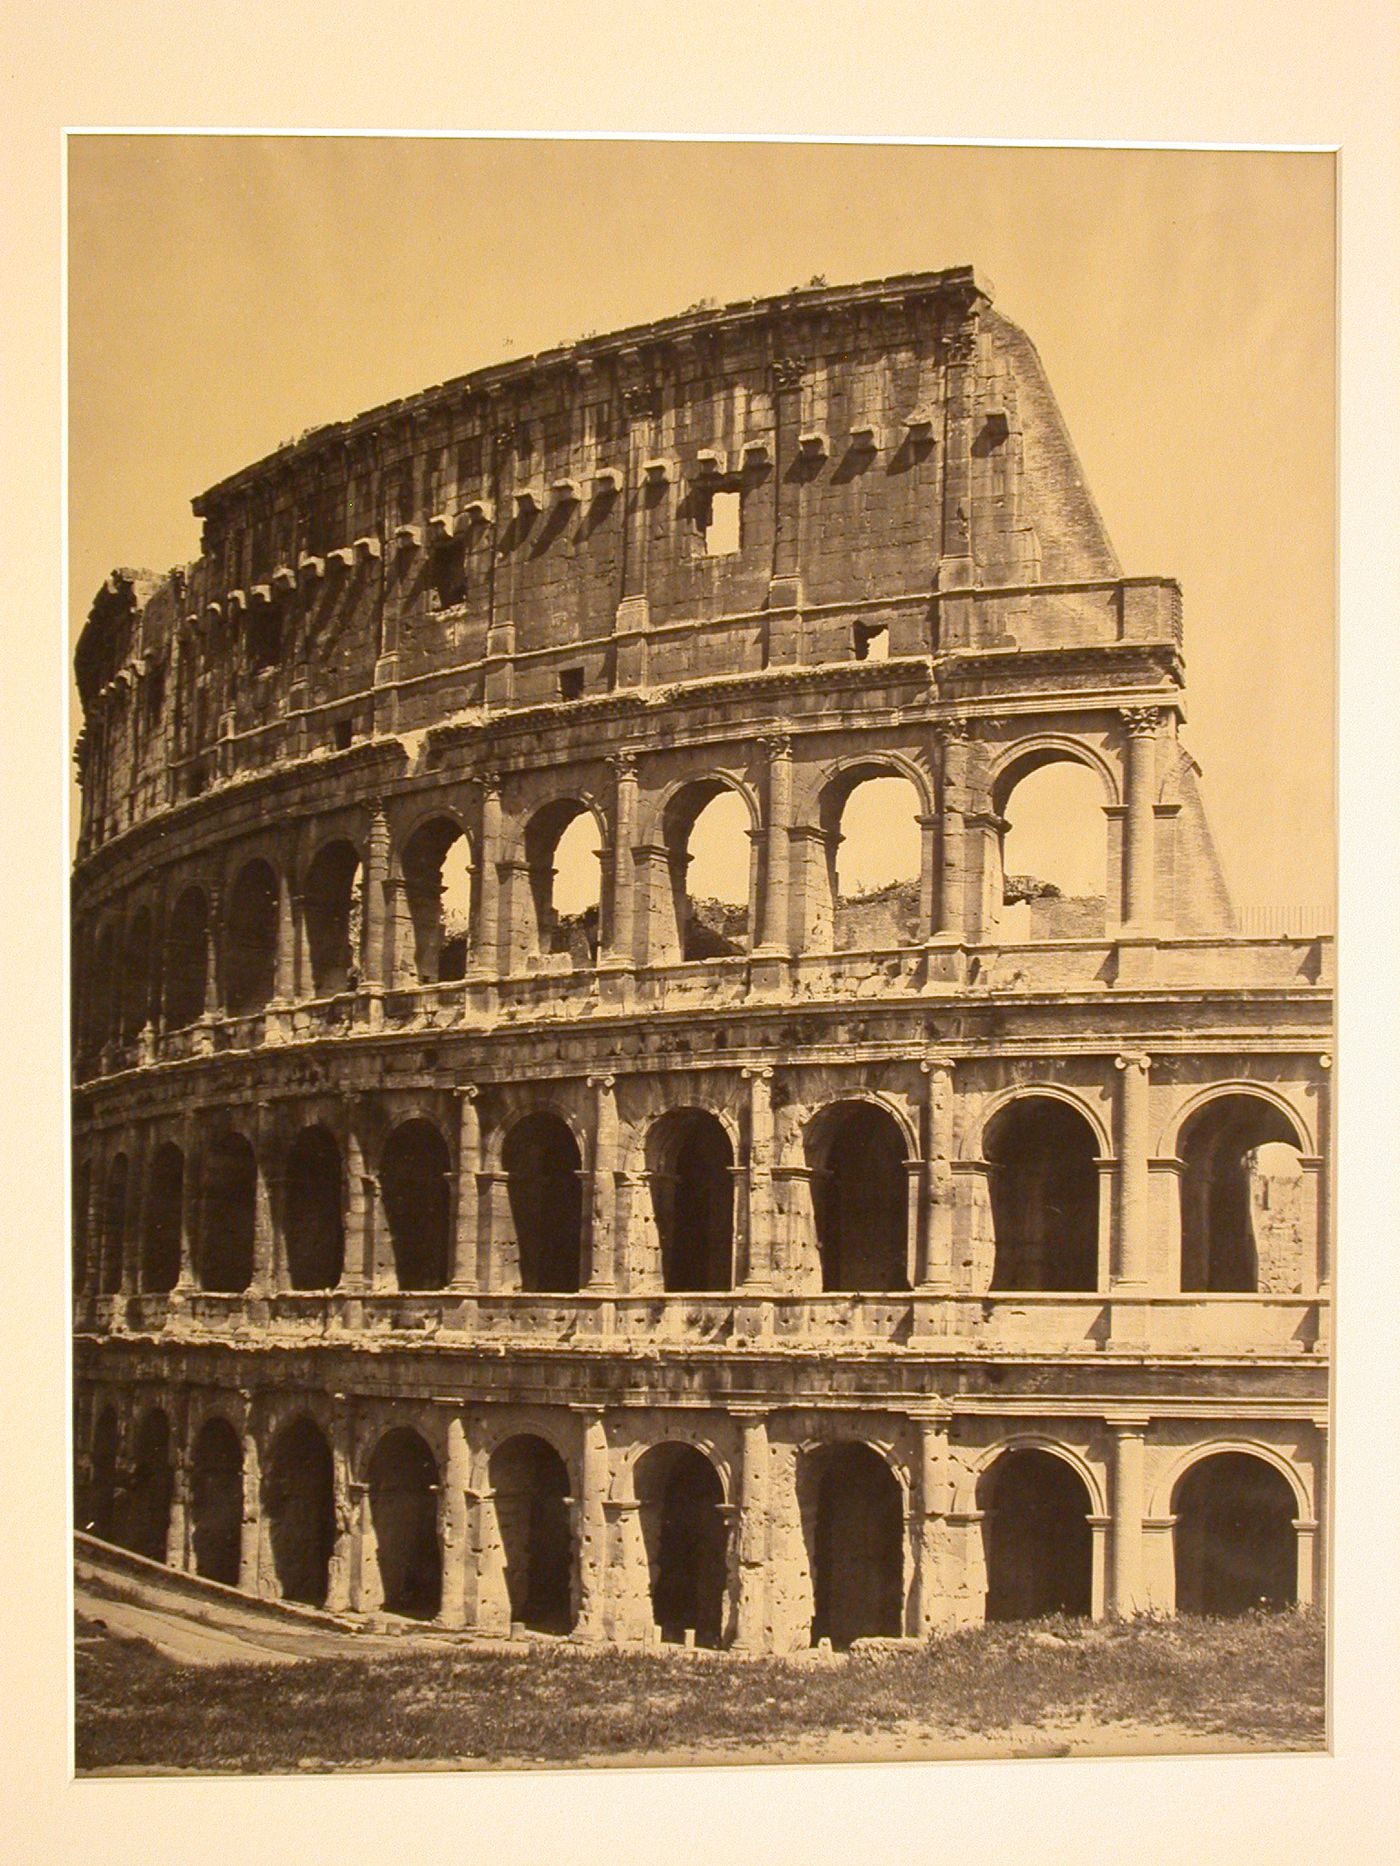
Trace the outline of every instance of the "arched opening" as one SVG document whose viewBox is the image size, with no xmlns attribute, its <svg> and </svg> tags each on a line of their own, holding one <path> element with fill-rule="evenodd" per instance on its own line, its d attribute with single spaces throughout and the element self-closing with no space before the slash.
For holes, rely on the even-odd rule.
<svg viewBox="0 0 1400 1866">
<path fill-rule="evenodd" d="M 278 935 L 278 881 L 269 863 L 257 858 L 242 867 L 230 891 L 226 916 L 224 961 L 226 1010 L 233 1015 L 257 1013 L 271 1000 L 275 988 Z"/>
<path fill-rule="evenodd" d="M 117 1515 L 119 1425 L 116 1409 L 109 1405 L 103 1409 L 96 1426 L 92 1442 L 91 1477 L 86 1511 L 88 1532 L 103 1540 L 114 1541 Z"/>
<path fill-rule="evenodd" d="M 524 1117 L 511 1128 L 503 1146 L 502 1165 L 508 1177 L 509 1200 L 518 1249 L 520 1286 L 525 1291 L 568 1293 L 580 1288 L 582 1236 L 582 1163 L 578 1144 L 566 1122 L 550 1111 L 541 1111 Z"/>
<path fill-rule="evenodd" d="M 384 1212 L 392 1244 L 397 1284 L 401 1290 L 428 1290 L 444 1288 L 449 1275 L 449 1225 L 451 1160 L 447 1143 L 433 1122 L 419 1116 L 394 1128 L 385 1143 L 379 1172 Z"/>
<path fill-rule="evenodd" d="M 192 1461 L 190 1495 L 190 1540 L 195 1573 L 205 1578 L 236 1587 L 240 1576 L 240 1547 L 243 1506 L 243 1464 L 241 1443 L 233 1427 L 223 1418 L 211 1418 L 204 1424 L 196 1440 Z"/>
<path fill-rule="evenodd" d="M 1297 1293 L 1303 1286 L 1304 1241 L 1308 1231 L 1304 1200 L 1305 1184 L 1299 1135 L 1287 1116 L 1272 1101 L 1243 1092 L 1214 1098 L 1187 1120 L 1180 1137 L 1182 1287 L 1183 1291 Z"/>
<path fill-rule="evenodd" d="M 178 1145 L 166 1141 L 157 1148 L 150 1165 L 141 1256 L 140 1287 L 145 1292 L 164 1293 L 173 1289 L 179 1279 L 184 1181 L 184 1156 Z"/>
<path fill-rule="evenodd" d="M 991 1288 L 1002 1290 L 1093 1291 L 1098 1279 L 1099 1180 L 1097 1139 L 1088 1121 L 1072 1107 L 1054 1097 L 1027 1095 L 1002 1106 L 987 1124 L 983 1147 L 988 1164 L 995 1253 Z"/>
<path fill-rule="evenodd" d="M 903 1617 L 903 1512 L 901 1487 L 883 1458 L 867 1445 L 844 1441 L 809 1454 L 813 1487 L 804 1516 L 813 1579 L 814 1607 L 811 1635 L 813 1645 L 824 1637 L 840 1650 L 859 1638 L 900 1636 Z"/>
<path fill-rule="evenodd" d="M 682 1644 L 688 1632 L 697 1646 L 718 1647 L 722 1640 L 727 1572 L 727 1538 L 721 1481 L 709 1459 L 694 1447 L 673 1443 L 650 1447 L 637 1462 L 634 1484 L 648 1564 L 653 1617 L 664 1642 Z"/>
<path fill-rule="evenodd" d="M 464 978 L 471 948 L 471 850 L 469 840 L 459 824 L 450 817 L 435 817 L 420 825 L 406 843 L 402 858 L 405 897 L 414 943 L 414 967 L 418 981 L 425 985 Z"/>
<path fill-rule="evenodd" d="M 438 1469 L 430 1448 L 415 1431 L 399 1427 L 387 1433 L 376 1446 L 369 1468 L 369 1502 L 385 1611 L 421 1620 L 434 1619 L 441 1605 L 441 1561 L 437 1532 Z"/>
<path fill-rule="evenodd" d="M 504 1441 L 491 1456 L 488 1476 L 494 1497 L 511 1621 L 541 1631 L 568 1632 L 574 1623 L 572 1578 L 573 1554 L 569 1507 L 569 1478 L 563 1459 L 549 1442 L 532 1435 L 521 1435 Z"/>
<path fill-rule="evenodd" d="M 1245 1453 L 1221 1452 L 1196 1461 L 1177 1484 L 1172 1504 L 1176 1520 L 1173 1532 L 1177 1611 L 1230 1617 L 1254 1610 L 1280 1610 L 1296 1605 L 1297 1569 L 1296 1500 L 1286 1478 L 1266 1460 Z"/>
<path fill-rule="evenodd" d="M 929 935 L 921 911 L 922 836 L 919 793 L 911 781 L 873 764 L 841 772 L 824 790 L 818 812 L 825 853 L 824 872 L 811 872 L 813 900 L 809 908 L 808 946 L 814 950 L 872 949 L 919 943 Z"/>
<path fill-rule="evenodd" d="M 1066 1460 L 1036 1447 L 1004 1452 L 984 1476 L 980 1489 L 987 1576 L 986 1617 L 989 1621 L 1026 1620 L 1057 1614 L 1087 1618 L 1092 1604 L 1092 1537 L 1089 1524 L 1090 1498 L 1081 1477 Z"/>
<path fill-rule="evenodd" d="M 890 1112 L 865 1101 L 837 1102 L 820 1112 L 807 1131 L 806 1150 L 824 1291 L 890 1291 L 908 1289 L 908 1178 L 905 1137 Z"/>
<path fill-rule="evenodd" d="M 152 917 L 149 908 L 141 906 L 128 923 L 124 952 L 121 989 L 121 1041 L 132 1042 L 149 1021 L 151 1008 Z"/>
<path fill-rule="evenodd" d="M 118 1154 L 108 1169 L 102 1215 L 98 1288 L 101 1294 L 116 1294 L 122 1289 L 129 1164 L 125 1154 Z"/>
<path fill-rule="evenodd" d="M 263 1513 L 266 1524 L 279 1597 L 319 1607 L 325 1603 L 328 1588 L 329 1564 L 335 1540 L 333 1457 L 323 1434 L 311 1419 L 302 1414 L 283 1428 L 274 1440 L 263 1481 Z"/>
<path fill-rule="evenodd" d="M 202 1244 L 200 1256 L 200 1284 L 207 1291 L 236 1292 L 248 1289 L 253 1273 L 257 1170 L 252 1146 L 243 1135 L 227 1131 L 212 1138 L 205 1159 Z"/>
<path fill-rule="evenodd" d="M 88 1257 L 90 1245 L 89 1230 L 89 1207 L 91 1176 L 90 1161 L 74 1159 L 72 1226 L 72 1291 L 75 1296 L 83 1293 L 87 1287 L 89 1270 Z"/>
<path fill-rule="evenodd" d="M 202 1017 L 205 1000 L 205 980 L 208 945 L 208 911 L 206 897 L 200 888 L 192 886 L 181 891 L 172 913 L 167 934 L 164 983 L 164 1017 L 167 1028 L 172 1030 L 186 1027 Z"/>
<path fill-rule="evenodd" d="M 164 1411 L 154 1410 L 146 1414 L 137 1437 L 131 1487 L 128 1498 L 123 1542 L 135 1552 L 160 1563 L 166 1559 L 173 1480 L 171 1464 L 169 1422 Z"/>
<path fill-rule="evenodd" d="M 288 1153 L 286 1176 L 285 1240 L 289 1281 L 294 1289 L 332 1289 L 339 1283 L 343 1268 L 344 1244 L 344 1177 L 339 1143 L 323 1125 L 315 1124 L 301 1129 Z"/>
<path fill-rule="evenodd" d="M 999 846 L 998 873 L 991 877 L 988 919 L 1003 941 L 1014 943 L 1047 939 L 1102 938 L 1106 930 L 1107 846 L 1103 783 L 1096 772 L 1069 754 L 1045 748 L 1016 763 L 997 783 L 994 806 L 1003 823 Z"/>
<path fill-rule="evenodd" d="M 667 1291 L 719 1291 L 733 1287 L 733 1248 L 734 1162 L 732 1145 L 722 1123 L 712 1114 L 702 1109 L 676 1109 L 659 1119 L 648 1136 L 647 1157 L 653 1207 L 660 1243 L 664 1286 Z"/>
<path fill-rule="evenodd" d="M 753 852 L 751 815 L 741 795 L 717 778 L 689 785 L 671 799 L 664 814 L 663 833 L 670 878 L 673 939 L 664 942 L 656 957 L 701 960 L 739 955 L 750 951 L 752 933 L 750 908 L 753 892 Z"/>
<path fill-rule="evenodd" d="M 91 1047 L 96 1051 L 105 1047 L 116 1035 L 117 1013 L 116 994 L 117 974 L 117 935 L 114 927 L 109 923 L 98 936 L 91 969 L 86 978 L 88 1034 Z"/>
<path fill-rule="evenodd" d="M 333 841 L 320 849 L 308 869 L 303 886 L 303 915 L 314 996 L 325 997 L 355 989 L 359 983 L 363 918 L 363 870 L 358 850 L 348 841 Z"/>
<path fill-rule="evenodd" d="M 534 951 L 567 956 L 574 967 L 589 967 L 597 961 L 600 887 L 599 832 L 591 812 L 578 799 L 564 798 L 544 806 L 532 818 L 525 831 L 524 844 L 534 920 Z"/>
</svg>

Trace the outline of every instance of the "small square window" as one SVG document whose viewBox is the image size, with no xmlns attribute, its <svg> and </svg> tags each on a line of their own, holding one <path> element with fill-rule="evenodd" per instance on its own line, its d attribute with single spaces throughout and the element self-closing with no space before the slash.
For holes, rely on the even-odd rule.
<svg viewBox="0 0 1400 1866">
<path fill-rule="evenodd" d="M 335 722 L 333 729 L 333 741 L 336 750 L 343 750 L 349 748 L 353 739 L 353 731 L 352 722 L 346 718 Z"/>
<path fill-rule="evenodd" d="M 578 700 L 584 695 L 584 670 L 580 667 L 562 669 L 559 676 L 559 689 L 560 697 L 565 700 Z"/>
<path fill-rule="evenodd" d="M 858 622 L 854 629 L 853 646 L 855 658 L 862 661 L 883 661 L 889 659 L 889 634 L 886 626 L 871 627 Z"/>
<path fill-rule="evenodd" d="M 704 555 L 712 557 L 732 555 L 739 552 L 741 543 L 741 494 L 736 490 L 716 490 L 702 497 L 699 512 L 699 527 Z"/>
</svg>

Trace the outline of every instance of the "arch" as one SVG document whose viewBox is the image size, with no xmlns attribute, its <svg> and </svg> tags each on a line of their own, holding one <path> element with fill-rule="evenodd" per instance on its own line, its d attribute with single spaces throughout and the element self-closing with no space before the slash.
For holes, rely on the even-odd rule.
<svg viewBox="0 0 1400 1866">
<path fill-rule="evenodd" d="M 571 1127 L 557 1112 L 543 1108 L 523 1116 L 512 1125 L 504 1137 L 501 1153 L 502 1167 L 507 1176 L 509 1204 L 518 1248 L 520 1287 L 527 1291 L 570 1293 L 580 1289 L 581 1275 L 583 1198 L 581 1150 Z"/>
<path fill-rule="evenodd" d="M 709 1110 L 691 1107 L 669 1109 L 648 1130 L 645 1153 L 660 1247 L 664 1288 L 668 1291 L 718 1291 L 734 1287 L 734 1149 L 724 1124 Z"/>
<path fill-rule="evenodd" d="M 120 1152 L 112 1160 L 107 1171 L 102 1212 L 98 1285 L 100 1294 L 117 1294 L 122 1290 L 124 1275 L 124 1244 L 127 1215 L 129 1168 L 127 1154 Z"/>
<path fill-rule="evenodd" d="M 92 1164 L 89 1158 L 78 1158 L 75 1150 L 73 1158 L 71 1241 L 71 1293 L 76 1296 L 86 1292 L 90 1275 L 89 1253 L 91 1248 L 90 1227 L 90 1208 Z"/>
<path fill-rule="evenodd" d="M 697 1646 L 720 1646 L 724 1628 L 729 1536 L 724 1513 L 725 1491 L 712 1460 L 691 1444 L 670 1440 L 644 1449 L 633 1468 L 633 1485 L 648 1568 L 653 1618 L 664 1642 L 683 1643 L 688 1632 Z"/>
<path fill-rule="evenodd" d="M 349 839 L 337 838 L 322 843 L 307 868 L 302 885 L 302 909 L 313 995 L 320 998 L 356 988 L 362 966 L 364 867 L 359 849 Z"/>
<path fill-rule="evenodd" d="M 145 1292 L 164 1293 L 174 1289 L 180 1274 L 184 1189 L 184 1155 L 179 1146 L 167 1140 L 157 1148 L 151 1160 L 145 1205 L 140 1267 L 140 1289 Z"/>
<path fill-rule="evenodd" d="M 293 1289 L 333 1289 L 339 1282 L 343 1271 L 345 1178 L 339 1143 L 325 1126 L 315 1122 L 300 1129 L 288 1153 L 286 1172 L 285 1240 L 288 1277 Z"/>
<path fill-rule="evenodd" d="M 120 995 L 120 1040 L 125 1043 L 133 1041 L 149 1021 L 151 1013 L 151 972 L 153 941 L 151 908 L 143 903 L 135 912 L 128 923 L 123 949 Z"/>
<path fill-rule="evenodd" d="M 137 1553 L 163 1563 L 166 1558 L 173 1485 L 170 1423 L 165 1411 L 155 1407 L 145 1414 L 136 1437 L 131 1482 L 126 1505 L 123 1543 Z"/>
<path fill-rule="evenodd" d="M 1255 1452 L 1209 1448 L 1191 1460 L 1172 1488 L 1173 1544 L 1177 1612 L 1230 1616 L 1261 1609 L 1276 1611 L 1297 1605 L 1297 1492 L 1290 1472 Z"/>
<path fill-rule="evenodd" d="M 243 1134 L 227 1129 L 210 1139 L 203 1161 L 202 1231 L 199 1258 L 199 1282 L 205 1290 L 234 1293 L 247 1289 L 253 1278 L 257 1191 L 257 1165 L 252 1145 Z"/>
<path fill-rule="evenodd" d="M 665 854 L 668 899 L 662 898 L 660 922 L 653 907 L 652 922 L 658 947 L 653 956 L 657 961 L 699 960 L 743 954 L 752 947 L 757 853 L 756 833 L 761 827 L 762 818 L 749 788 L 728 773 L 714 772 L 678 781 L 663 795 L 654 819 L 659 827 L 659 842 Z M 691 870 L 694 853 L 691 845 L 701 818 L 717 800 L 732 795 L 740 798 L 749 818 L 747 831 L 731 828 L 722 831 L 721 842 L 738 850 L 737 835 L 746 834 L 750 846 L 733 860 L 734 875 L 725 896 L 740 896 L 739 874 L 746 876 L 741 899 L 696 892 Z"/>
<path fill-rule="evenodd" d="M 190 1548 L 196 1574 L 235 1587 L 240 1579 L 240 1551 L 243 1508 L 243 1452 L 239 1435 L 227 1418 L 215 1414 L 205 1421 L 196 1437 L 191 1462 L 190 1497 Z"/>
<path fill-rule="evenodd" d="M 449 982 L 464 977 L 472 944 L 471 931 L 473 892 L 471 883 L 472 847 L 468 832 L 455 815 L 438 807 L 418 820 L 405 837 L 400 863 L 413 946 L 413 964 L 419 984 Z"/>
<path fill-rule="evenodd" d="M 1092 1610 L 1092 1534 L 1089 1521 L 1095 1499 L 1078 1461 L 1064 1455 L 1062 1448 L 1024 1442 L 1001 1446 L 979 1474 L 978 1501 L 982 1510 L 987 1579 L 985 1615 L 988 1621 L 1033 1619 L 1055 1614 L 1086 1618 Z"/>
<path fill-rule="evenodd" d="M 1157 1155 L 1162 1158 L 1179 1157 L 1181 1131 L 1212 1102 L 1236 1096 L 1248 1096 L 1270 1105 L 1293 1130 L 1292 1141 L 1306 1156 L 1316 1156 L 1317 1146 L 1312 1129 L 1304 1114 L 1289 1097 L 1270 1084 L 1242 1078 L 1216 1082 L 1193 1093 L 1175 1109 L 1160 1133 L 1157 1144 Z"/>
<path fill-rule="evenodd" d="M 1018 783 L 1033 771 L 1055 762 L 1079 763 L 1096 774 L 1103 788 L 1105 807 L 1117 807 L 1122 801 L 1117 774 L 1112 764 L 1094 747 L 1069 735 L 1050 733 L 1040 733 L 1018 740 L 1003 749 L 991 768 L 990 785 L 993 808 L 998 815 L 1003 814 L 1006 801 Z"/>
<path fill-rule="evenodd" d="M 494 1505 L 509 1620 L 541 1631 L 570 1632 L 574 1622 L 573 1552 L 568 1469 L 557 1448 L 545 1438 L 522 1432 L 504 1438 L 491 1453 L 488 1470 Z"/>
<path fill-rule="evenodd" d="M 1106 1160 L 1112 1157 L 1113 1149 L 1108 1131 L 1098 1111 L 1077 1092 L 1052 1082 L 1032 1081 L 1012 1085 L 993 1094 L 982 1103 L 980 1121 L 968 1124 L 964 1132 L 960 1157 L 970 1163 L 985 1158 L 987 1129 L 1001 1111 L 1018 1100 L 1030 1097 L 1059 1101 L 1079 1115 L 1089 1127 L 1095 1139 L 1097 1159 Z"/>
<path fill-rule="evenodd" d="M 842 1438 L 802 1453 L 803 1525 L 813 1583 L 812 1645 L 824 1638 L 839 1650 L 859 1638 L 899 1636 L 903 1629 L 904 1508 L 902 1487 L 886 1459 L 873 1447 L 861 1441 Z"/>
<path fill-rule="evenodd" d="M 534 922 L 526 941 L 532 952 L 568 954 L 575 965 L 589 966 L 597 960 L 602 867 L 594 859 L 586 882 L 570 872 L 566 907 L 556 899 L 560 854 L 565 853 L 565 871 L 579 870 L 583 850 L 571 846 L 579 840 L 576 825 L 591 826 L 598 837 L 595 857 L 608 847 L 607 829 L 597 809 L 584 798 L 570 795 L 553 799 L 535 810 L 523 829 L 522 848 L 529 881 L 529 903 Z"/>
<path fill-rule="evenodd" d="M 393 1427 L 378 1440 L 368 1466 L 368 1495 L 385 1610 L 414 1619 L 434 1619 L 441 1607 L 441 1558 L 437 1529 L 438 1466 L 430 1448 L 418 1432 L 406 1427 Z"/>
<path fill-rule="evenodd" d="M 225 1009 L 234 1016 L 261 1011 L 274 996 L 278 947 L 279 879 L 269 862 L 257 856 L 242 865 L 229 892 L 225 914 L 224 985 Z"/>
<path fill-rule="evenodd" d="M 91 969 L 86 979 L 88 1036 L 91 1046 L 95 1051 L 104 1048 L 117 1034 L 119 1007 L 117 996 L 118 964 L 118 927 L 110 919 L 98 932 L 93 952 Z"/>
<path fill-rule="evenodd" d="M 924 841 L 921 820 L 931 813 L 927 774 L 898 754 L 874 753 L 841 760 L 832 769 L 817 795 L 814 815 L 822 846 L 806 872 L 805 943 L 807 950 L 844 950 L 916 944 L 928 937 L 923 889 Z M 858 792 L 869 786 L 877 786 L 883 794 L 872 799 L 879 828 L 863 864 L 856 863 L 853 877 L 854 836 L 849 825 L 850 807 Z"/>
<path fill-rule="evenodd" d="M 1280 1144 L 1297 1164 L 1292 1177 L 1301 1183 L 1301 1152 L 1297 1125 L 1275 1098 L 1239 1091 L 1202 1099 L 1177 1127 L 1180 1163 L 1181 1283 L 1182 1291 L 1241 1292 L 1300 1290 L 1303 1282 L 1301 1200 L 1283 1201 L 1263 1151 Z"/>
<path fill-rule="evenodd" d="M 989 1186 L 995 1256 L 991 1284 L 993 1290 L 1093 1291 L 1098 1283 L 1099 1200 L 1098 1141 L 1093 1127 L 1067 1098 L 1021 1093 L 1006 1101 L 984 1125 L 984 1150 L 989 1168 Z"/>
<path fill-rule="evenodd" d="M 987 910 L 1001 939 L 1016 942 L 1049 938 L 1103 938 L 1108 923 L 1108 828 L 1103 812 L 1116 801 L 1117 788 L 1107 765 L 1074 740 L 1050 737 L 1017 746 L 996 768 L 991 784 L 994 818 L 1000 825 L 992 850 L 996 864 L 988 877 Z M 1012 809 L 1013 797 L 1026 786 L 1019 811 Z M 1082 835 L 1068 833 L 1082 823 Z M 1053 767 L 1060 767 L 1061 776 L 1050 775 Z"/>
<path fill-rule="evenodd" d="M 166 938 L 164 972 L 164 1021 L 168 1029 L 184 1028 L 197 1021 L 204 1013 L 208 944 L 208 903 L 203 888 L 190 884 L 179 893 L 170 917 Z"/>
<path fill-rule="evenodd" d="M 447 1284 L 450 1267 L 450 1217 L 452 1162 L 448 1143 L 434 1121 L 415 1115 L 393 1127 L 385 1141 L 380 1158 L 379 1180 L 384 1212 L 392 1244 L 397 1284 L 403 1290 L 441 1289 Z"/>
<path fill-rule="evenodd" d="M 332 1451 L 321 1429 L 307 1413 L 298 1413 L 282 1426 L 273 1438 L 262 1483 L 262 1514 L 267 1525 L 277 1596 L 315 1606 L 323 1606 L 327 1597 L 330 1561 L 336 1534 Z"/>
<path fill-rule="evenodd" d="M 1299 1519 L 1310 1521 L 1314 1514 L 1314 1502 L 1309 1485 L 1300 1470 L 1285 1456 L 1265 1441 L 1237 1435 L 1193 1447 L 1183 1453 L 1160 1478 L 1153 1499 L 1151 1514 L 1161 1519 L 1173 1513 L 1175 1492 L 1192 1468 L 1203 1459 L 1226 1453 L 1235 1453 L 1256 1459 L 1273 1467 L 1288 1485 L 1293 1498 L 1294 1512 Z"/>
<path fill-rule="evenodd" d="M 803 1139 L 806 1161 L 811 1174 L 813 1209 L 824 1291 L 900 1290 L 909 1288 L 909 1160 L 913 1155 L 908 1127 L 882 1099 L 860 1096 L 827 1104 L 808 1122 Z"/>
<path fill-rule="evenodd" d="M 120 1433 L 118 1414 L 114 1405 L 108 1403 L 100 1412 L 93 1431 L 90 1478 L 86 1503 L 86 1529 L 93 1535 L 108 1542 L 116 1539 L 118 1490 L 118 1464 Z"/>
</svg>

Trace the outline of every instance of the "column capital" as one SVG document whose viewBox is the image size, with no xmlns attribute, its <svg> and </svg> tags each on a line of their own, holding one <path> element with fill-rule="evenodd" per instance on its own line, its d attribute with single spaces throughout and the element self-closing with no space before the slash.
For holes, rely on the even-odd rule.
<svg viewBox="0 0 1400 1866">
<path fill-rule="evenodd" d="M 1110 1416 L 1105 1422 L 1114 1433 L 1122 1435 L 1143 1436 L 1152 1423 L 1151 1415 L 1146 1412 Z"/>
<path fill-rule="evenodd" d="M 1114 1060 L 1114 1067 L 1120 1071 L 1139 1070 L 1145 1075 L 1152 1069 L 1153 1058 L 1146 1052 L 1118 1054 Z"/>
<path fill-rule="evenodd" d="M 771 1083 L 774 1075 L 774 1066 L 770 1064 L 759 1064 L 755 1065 L 745 1065 L 740 1069 L 743 1079 L 751 1081 L 759 1080 Z"/>
<path fill-rule="evenodd" d="M 1154 736 L 1163 717 L 1162 709 L 1154 707 L 1129 707 L 1120 709 L 1119 716 L 1129 739 Z"/>
<path fill-rule="evenodd" d="M 945 747 L 949 745 L 961 745 L 967 742 L 970 736 L 969 721 L 963 718 L 948 718 L 937 723 L 934 729 L 934 735 Z"/>
<path fill-rule="evenodd" d="M 615 1087 L 617 1079 L 616 1075 L 612 1073 L 592 1074 L 586 1077 L 587 1086 L 591 1089 L 611 1092 Z"/>
<path fill-rule="evenodd" d="M 634 749 L 622 749 L 608 755 L 607 761 L 617 782 L 631 781 L 636 779 L 640 753 Z"/>
<path fill-rule="evenodd" d="M 481 787 L 483 798 L 499 798 L 502 785 L 502 774 L 496 769 L 484 769 L 474 773 L 472 780 Z"/>
<path fill-rule="evenodd" d="M 959 1059 L 941 1055 L 930 1055 L 921 1059 L 919 1065 L 920 1071 L 925 1074 L 939 1072 L 954 1073 Z"/>
<path fill-rule="evenodd" d="M 759 735 L 758 741 L 771 761 L 790 759 L 792 750 L 792 736 L 790 728 L 784 724 L 780 724 L 772 730 Z"/>
<path fill-rule="evenodd" d="M 471 1104 L 479 1098 L 480 1090 L 477 1084 L 466 1083 L 456 1085 L 455 1093 L 464 1103 Z"/>
</svg>

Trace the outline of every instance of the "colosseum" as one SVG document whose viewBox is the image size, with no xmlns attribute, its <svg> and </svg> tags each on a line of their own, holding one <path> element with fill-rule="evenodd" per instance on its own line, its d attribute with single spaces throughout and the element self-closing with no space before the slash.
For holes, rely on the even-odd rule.
<svg viewBox="0 0 1400 1866">
<path fill-rule="evenodd" d="M 479 371 L 304 436 L 198 496 L 199 560 L 161 576 L 119 568 L 99 590 L 77 647 L 82 803 L 74 898 L 74 1441 L 78 1527 L 216 1583 L 374 1621 L 780 1652 L 877 1636 L 922 1639 L 983 1618 L 1221 1611 L 1322 1599 L 1326 1505 L 1331 940 L 1239 930 L 1185 744 L 1181 591 L 1168 577 L 1122 574 L 1035 350 L 968 267 L 693 311 Z M 1055 886 L 1016 845 L 1018 799 L 1064 766 L 1081 790 L 1074 829 L 1103 879 L 1087 891 Z M 896 884 L 857 883 L 855 813 L 864 786 L 913 862 Z M 718 835 L 740 880 L 725 893 L 699 875 Z"/>
</svg>

